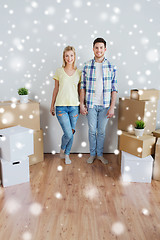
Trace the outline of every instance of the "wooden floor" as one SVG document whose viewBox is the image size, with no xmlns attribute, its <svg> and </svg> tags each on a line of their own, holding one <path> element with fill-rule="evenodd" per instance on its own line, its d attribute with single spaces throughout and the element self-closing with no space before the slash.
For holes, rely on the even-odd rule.
<svg viewBox="0 0 160 240">
<path fill-rule="evenodd" d="M 46 154 L 44 162 L 34 165 L 30 167 L 30 183 L 21 184 L 12 187 L 4 188 L 0 187 L 0 240 L 97 240 L 112 240 L 116 239 L 125 240 L 160 240 L 160 182 L 153 180 L 151 184 L 139 183 L 124 184 L 121 180 L 120 173 L 120 168 L 117 164 L 116 156 L 113 154 L 106 154 L 105 156 L 109 161 L 109 165 L 103 165 L 100 161 L 96 160 L 92 165 L 85 162 L 89 155 L 85 153 L 81 158 L 76 154 L 71 154 L 72 165 L 65 165 L 63 160 L 59 159 L 59 155 Z"/>
</svg>

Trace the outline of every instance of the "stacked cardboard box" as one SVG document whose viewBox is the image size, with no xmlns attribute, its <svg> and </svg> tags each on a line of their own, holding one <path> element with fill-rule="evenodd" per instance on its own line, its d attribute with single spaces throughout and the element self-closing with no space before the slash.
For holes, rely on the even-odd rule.
<svg viewBox="0 0 160 240">
<path fill-rule="evenodd" d="M 129 132 L 134 132 L 135 121 L 140 119 L 144 121 L 145 123 L 145 127 L 144 134 L 150 134 L 155 130 L 156 126 L 157 106 L 157 102 L 148 101 L 131 99 L 129 98 L 120 98 L 119 101 L 119 114 L 118 129 Z"/>
<path fill-rule="evenodd" d="M 122 132 L 122 135 L 120 136 L 119 149 L 122 151 L 124 151 L 140 158 L 144 158 L 150 155 L 154 154 L 155 145 L 156 139 L 154 136 L 150 135 L 144 135 L 141 137 L 137 137 L 133 134 L 132 133 Z"/>
<path fill-rule="evenodd" d="M 157 137 L 156 138 L 157 141 L 159 137 L 160 139 L 160 129 L 156 129 L 158 130 L 153 131 L 153 136 Z"/>
<path fill-rule="evenodd" d="M 131 99 L 144 100 L 155 101 L 155 100 L 157 101 L 158 100 L 160 95 L 160 91 L 156 89 L 145 89 L 147 90 L 141 89 L 132 89 L 131 92 L 130 97 L 131 95 Z"/>
<path fill-rule="evenodd" d="M 5 128 L 19 125 L 24 127 L 29 128 L 34 130 L 34 154 L 30 156 L 29 157 L 29 161 L 30 165 L 40 162 L 44 160 L 43 149 L 43 133 L 41 128 L 40 130 L 40 114 L 39 103 L 35 102 L 36 101 L 29 100 L 29 102 L 24 104 L 20 103 L 19 101 L 15 103 L 14 103 L 10 101 L 6 101 L 0 102 L 0 129 L 4 129 Z"/>
<path fill-rule="evenodd" d="M 157 137 L 156 138 L 156 143 L 155 154 L 155 158 L 153 172 L 153 179 L 155 180 L 159 180 L 160 182 L 160 129 L 157 130 L 153 132 L 153 136 Z"/>
<path fill-rule="evenodd" d="M 43 133 L 42 129 L 38 130 L 34 130 L 34 154 L 29 156 L 29 164 L 31 165 L 35 164 L 39 162 L 42 162 L 44 159 L 43 143 Z"/>
<path fill-rule="evenodd" d="M 153 179 L 158 180 L 160 180 L 160 138 L 158 138 L 156 145 L 155 158 L 153 172 Z"/>
<path fill-rule="evenodd" d="M 2 181 L 3 187 L 11 186 L 17 184 L 23 183 L 29 181 L 29 160 L 28 156 L 33 154 L 34 152 L 33 141 L 33 130 L 19 126 L 15 126 L 15 127 L 6 128 L 0 130 L 0 151 L 1 149 L 0 156 L 1 161 Z"/>
<path fill-rule="evenodd" d="M 0 129 L 19 125 L 21 126 L 35 130 L 40 130 L 40 120 L 39 103 L 29 100 L 29 102 L 24 104 L 22 104 L 19 102 L 14 103 L 10 101 L 8 101 L 0 102 Z"/>
<path fill-rule="evenodd" d="M 151 182 L 153 165 L 153 159 L 151 155 L 148 156 L 144 158 L 140 158 L 126 152 L 122 151 L 122 160 L 121 169 L 122 177 L 123 181 L 130 182 L 142 182 L 149 183 Z M 142 170 L 143 168 L 143 172 Z"/>
<path fill-rule="evenodd" d="M 145 164 L 154 164 L 144 159 L 154 153 L 155 149 L 155 145 L 156 139 L 152 134 L 153 131 L 155 131 L 156 124 L 157 108 L 157 102 L 159 98 L 159 91 L 155 89 L 147 90 L 139 90 L 135 89 L 131 91 L 130 98 L 119 98 L 119 112 L 118 129 L 123 131 L 119 137 L 119 141 L 118 145 L 119 147 L 121 160 L 123 165 L 127 163 L 128 164 L 125 158 L 121 157 L 121 151 L 122 151 L 137 157 L 142 161 L 145 161 Z M 143 120 L 145 123 L 145 129 L 143 137 L 136 137 L 134 134 L 134 126 L 136 120 Z M 134 157 L 132 157 L 133 164 L 136 164 L 136 161 L 133 161 Z M 135 182 L 137 179 L 131 177 L 130 179 L 134 179 Z M 121 168 L 122 175 L 124 174 L 124 170 L 123 172 Z M 132 159 L 130 158 L 127 160 L 129 161 Z M 127 157 L 130 155 L 124 155 Z M 131 171 L 130 174 L 134 174 Z M 126 178 L 121 177 L 125 180 Z M 138 175 L 137 180 L 138 182 Z M 143 171 L 143 169 L 140 170 Z"/>
</svg>

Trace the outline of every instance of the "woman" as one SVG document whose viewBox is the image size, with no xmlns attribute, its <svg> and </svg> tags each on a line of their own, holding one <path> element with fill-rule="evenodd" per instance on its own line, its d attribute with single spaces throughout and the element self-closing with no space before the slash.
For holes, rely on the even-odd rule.
<svg viewBox="0 0 160 240">
<path fill-rule="evenodd" d="M 79 106 L 78 91 L 80 87 L 81 72 L 75 66 L 75 62 L 76 56 L 74 47 L 68 45 L 63 52 L 63 63 L 62 67 L 57 69 L 55 74 L 53 78 L 55 81 L 55 87 L 53 93 L 51 106 L 50 111 L 53 116 L 55 115 L 55 105 L 56 107 L 56 115 L 64 133 L 62 137 L 61 147 L 60 154 L 60 158 L 65 158 L 65 163 L 70 165 L 71 161 L 69 156 L 73 141 L 73 134 L 75 133 L 75 129 L 76 123 L 78 119 L 79 113 Z"/>
</svg>

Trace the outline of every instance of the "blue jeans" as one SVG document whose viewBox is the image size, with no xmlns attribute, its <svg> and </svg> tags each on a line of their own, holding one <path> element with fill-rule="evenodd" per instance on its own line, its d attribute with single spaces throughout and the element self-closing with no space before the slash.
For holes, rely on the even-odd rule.
<svg viewBox="0 0 160 240">
<path fill-rule="evenodd" d="M 70 154 L 71 146 L 72 148 L 73 139 L 73 135 L 75 131 L 75 127 L 79 116 L 79 106 L 56 106 L 56 115 L 59 122 L 61 126 L 64 133 L 63 137 L 62 135 L 61 149 L 65 150 L 65 154 L 68 155 Z"/>
<path fill-rule="evenodd" d="M 91 156 L 96 156 L 96 152 L 97 154 L 97 156 L 103 156 L 103 151 L 105 136 L 105 131 L 108 120 L 106 115 L 109 108 L 105 108 L 102 106 L 98 105 L 94 105 L 93 108 L 88 108 L 88 112 L 87 119 L 88 117 L 89 135 L 90 153 Z"/>
</svg>

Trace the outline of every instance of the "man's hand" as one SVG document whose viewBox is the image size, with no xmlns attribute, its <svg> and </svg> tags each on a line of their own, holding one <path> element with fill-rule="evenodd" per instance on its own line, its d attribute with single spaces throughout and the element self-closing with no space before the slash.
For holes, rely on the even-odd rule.
<svg viewBox="0 0 160 240">
<path fill-rule="evenodd" d="M 80 112 L 82 115 L 86 115 L 88 112 L 86 106 L 84 104 L 80 104 Z"/>
<path fill-rule="evenodd" d="M 107 113 L 106 116 L 107 114 L 107 118 L 112 118 L 114 115 L 114 108 L 111 108 L 111 106 Z"/>
</svg>

